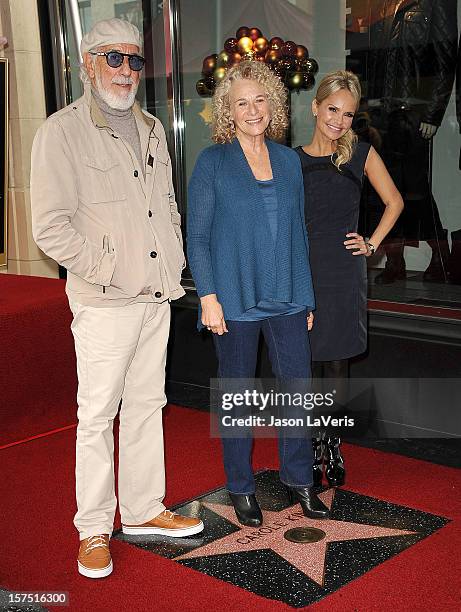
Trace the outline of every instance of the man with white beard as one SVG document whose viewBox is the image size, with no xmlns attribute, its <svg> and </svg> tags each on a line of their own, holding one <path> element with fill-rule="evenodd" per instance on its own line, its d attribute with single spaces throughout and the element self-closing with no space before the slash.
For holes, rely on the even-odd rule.
<svg viewBox="0 0 461 612">
<path fill-rule="evenodd" d="M 171 164 L 161 122 L 141 109 L 135 98 L 144 61 L 139 30 L 132 25 L 117 18 L 98 22 L 82 40 L 84 96 L 50 117 L 38 130 L 32 149 L 31 188 L 33 233 L 39 248 L 68 270 L 66 290 L 73 315 L 72 329 L 77 359 L 78 389 L 78 420 L 76 450 L 76 485 L 77 511 L 74 522 L 80 536 L 78 572 L 93 579 L 109 575 L 113 569 L 109 546 L 117 500 L 115 495 L 113 422 L 120 406 L 118 493 L 123 532 L 131 535 L 160 534 L 181 538 L 204 530 L 202 520 L 171 513 L 162 503 L 165 493 L 162 410 L 166 402 L 164 390 L 166 351 L 170 319 L 170 301 L 184 295 L 180 282 L 184 261 L 180 224 L 171 177 Z"/>
</svg>

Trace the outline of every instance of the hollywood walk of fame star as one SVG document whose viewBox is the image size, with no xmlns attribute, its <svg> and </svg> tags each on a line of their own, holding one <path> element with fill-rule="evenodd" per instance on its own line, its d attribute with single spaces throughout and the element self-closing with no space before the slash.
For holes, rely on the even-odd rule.
<svg viewBox="0 0 461 612">
<path fill-rule="evenodd" d="M 264 510 L 263 514 L 264 520 L 263 526 L 257 529 L 241 526 L 238 522 L 233 508 L 225 505 L 203 502 L 204 506 L 233 524 L 242 528 L 238 531 L 230 534 L 176 557 L 177 561 L 194 558 L 220 555 L 254 550 L 271 549 L 322 587 L 324 583 L 326 551 L 330 542 L 411 535 L 417 533 L 413 531 L 335 520 L 315 520 L 304 517 L 298 505 L 278 512 Z M 325 537 L 319 541 L 307 544 L 288 541 L 284 536 L 285 532 L 292 527 L 313 527 L 325 531 Z M 327 507 L 331 508 L 334 495 L 334 488 L 319 495 Z"/>
</svg>

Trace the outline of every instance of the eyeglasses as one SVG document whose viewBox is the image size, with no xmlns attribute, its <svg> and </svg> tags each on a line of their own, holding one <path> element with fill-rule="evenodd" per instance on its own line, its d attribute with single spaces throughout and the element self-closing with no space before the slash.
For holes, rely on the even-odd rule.
<svg viewBox="0 0 461 612">
<path fill-rule="evenodd" d="M 141 71 L 145 63 L 145 59 L 141 56 L 136 54 L 128 54 L 117 51 L 101 52 L 94 52 L 90 51 L 90 55 L 105 56 L 107 64 L 112 68 L 117 68 L 121 66 L 124 60 L 124 57 L 128 57 L 128 61 L 130 69 L 134 71 Z"/>
</svg>

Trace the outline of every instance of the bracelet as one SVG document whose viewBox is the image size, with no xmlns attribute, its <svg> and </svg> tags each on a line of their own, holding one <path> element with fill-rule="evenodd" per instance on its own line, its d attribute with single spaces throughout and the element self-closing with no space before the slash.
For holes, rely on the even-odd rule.
<svg viewBox="0 0 461 612">
<path fill-rule="evenodd" d="M 367 248 L 369 249 L 370 253 L 370 255 L 374 255 L 375 251 L 375 249 L 374 245 L 370 242 L 366 242 Z"/>
</svg>

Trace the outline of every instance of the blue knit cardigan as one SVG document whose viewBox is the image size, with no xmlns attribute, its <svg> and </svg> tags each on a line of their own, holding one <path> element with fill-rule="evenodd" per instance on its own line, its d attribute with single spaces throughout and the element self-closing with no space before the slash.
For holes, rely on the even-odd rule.
<svg viewBox="0 0 461 612">
<path fill-rule="evenodd" d="M 188 190 L 188 222 L 187 239 L 189 263 L 199 297 L 215 293 L 223 308 L 225 318 L 230 319 L 237 317 L 263 300 L 294 303 L 306 306 L 309 311 L 315 307 L 308 253 L 309 248 L 304 215 L 304 187 L 299 156 L 294 150 L 266 139 L 278 201 L 278 227 L 275 248 L 260 189 L 237 138 L 230 143 L 210 146 L 200 153 L 191 177 Z M 199 311 L 199 329 L 201 315 Z"/>
</svg>

